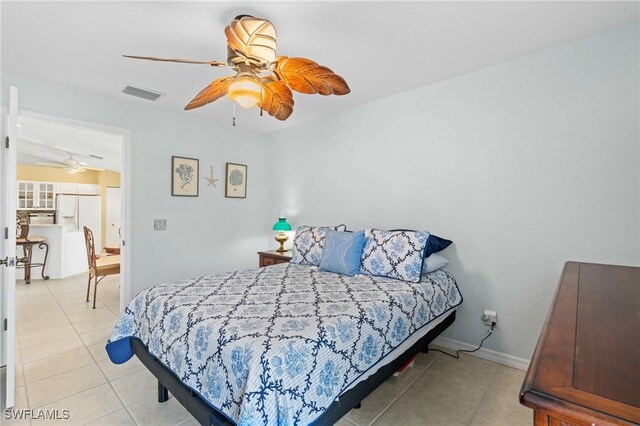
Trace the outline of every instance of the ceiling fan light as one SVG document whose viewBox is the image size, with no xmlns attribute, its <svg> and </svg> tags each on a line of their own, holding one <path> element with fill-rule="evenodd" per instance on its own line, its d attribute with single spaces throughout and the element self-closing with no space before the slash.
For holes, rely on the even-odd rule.
<svg viewBox="0 0 640 426">
<path fill-rule="evenodd" d="M 256 78 L 249 76 L 239 76 L 234 82 L 230 84 L 228 91 L 229 98 L 233 101 L 237 103 L 242 107 L 248 109 L 257 105 L 261 100 L 261 87 Z"/>
</svg>

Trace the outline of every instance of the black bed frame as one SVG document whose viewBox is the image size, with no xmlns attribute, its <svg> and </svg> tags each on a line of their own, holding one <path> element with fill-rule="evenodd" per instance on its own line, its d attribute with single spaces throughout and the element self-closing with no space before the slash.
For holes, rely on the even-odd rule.
<svg viewBox="0 0 640 426">
<path fill-rule="evenodd" d="M 158 402 L 162 403 L 168 400 L 168 391 L 174 396 L 200 424 L 209 426 L 228 425 L 236 425 L 209 405 L 197 394 L 183 384 L 176 375 L 163 365 L 148 352 L 148 348 L 139 339 L 131 339 L 132 348 L 134 353 L 158 380 Z M 335 423 L 352 409 L 360 407 L 360 402 L 390 377 L 413 356 L 420 352 L 427 352 L 429 343 L 433 340 L 455 321 L 455 311 L 452 311 L 447 317 L 404 353 L 388 364 L 382 367 L 374 374 L 343 394 L 313 424 L 320 425 L 331 425 Z"/>
</svg>

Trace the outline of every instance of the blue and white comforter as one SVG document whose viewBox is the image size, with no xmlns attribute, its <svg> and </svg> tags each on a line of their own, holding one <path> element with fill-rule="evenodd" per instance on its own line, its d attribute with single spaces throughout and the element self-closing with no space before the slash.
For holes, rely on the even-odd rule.
<svg viewBox="0 0 640 426">
<path fill-rule="evenodd" d="M 282 264 L 259 269 L 227 273 L 158 285 L 144 290 L 133 299 L 116 325 L 107 347 L 111 361 L 123 363 L 132 356 L 129 338 L 138 337 L 160 361 L 178 376 L 183 383 L 197 392 L 213 407 L 238 424 L 274 424 L 283 425 L 310 424 L 327 410 L 337 397 L 365 372 L 420 328 L 460 304 L 463 299 L 451 274 L 443 270 L 428 274 L 417 284 L 366 275 L 347 276 L 319 271 L 315 268 L 293 264 Z"/>
</svg>

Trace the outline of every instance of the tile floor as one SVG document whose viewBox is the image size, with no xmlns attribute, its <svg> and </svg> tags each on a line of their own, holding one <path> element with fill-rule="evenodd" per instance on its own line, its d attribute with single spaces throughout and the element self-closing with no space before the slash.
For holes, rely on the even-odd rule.
<svg viewBox="0 0 640 426">
<path fill-rule="evenodd" d="M 118 366 L 108 361 L 104 346 L 119 313 L 118 276 L 105 278 L 99 286 L 97 309 L 93 310 L 90 303 L 86 303 L 86 274 L 62 280 L 35 280 L 29 285 L 19 282 L 17 288 L 17 383 L 16 408 L 69 409 L 70 418 L 66 420 L 0 420 L 3 425 L 37 425 L 54 423 L 68 425 L 180 425 L 189 426 L 198 424 L 173 397 L 167 403 L 157 404 L 156 381 L 136 358 Z M 532 411 L 518 404 L 518 392 L 524 376 L 524 372 L 466 355 L 458 360 L 433 352 L 418 355 L 415 366 L 398 378 L 392 378 L 363 401 L 361 409 L 351 411 L 337 424 L 341 426 L 388 425 L 532 425 Z"/>
</svg>

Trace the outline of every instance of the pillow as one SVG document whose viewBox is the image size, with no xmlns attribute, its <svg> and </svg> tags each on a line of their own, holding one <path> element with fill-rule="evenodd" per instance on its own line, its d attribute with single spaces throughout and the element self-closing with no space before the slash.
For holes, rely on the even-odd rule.
<svg viewBox="0 0 640 426">
<path fill-rule="evenodd" d="M 364 274 L 383 276 L 413 282 L 419 282 L 423 265 L 423 260 L 426 244 L 429 237 L 429 232 L 398 230 L 400 231 L 384 231 L 372 229 L 367 230 L 364 249 L 362 254 L 360 272 Z"/>
<path fill-rule="evenodd" d="M 431 233 L 428 240 L 427 239 L 427 244 L 425 254 L 425 258 L 430 256 L 431 254 L 436 253 L 443 250 L 449 246 L 452 242 L 452 241 L 437 236 Z M 410 231 L 412 230 L 400 229 L 394 229 L 393 231 Z"/>
<path fill-rule="evenodd" d="M 430 256 L 434 253 L 436 253 L 443 250 L 452 244 L 452 241 L 439 237 L 435 235 L 431 234 L 428 239 L 427 242 L 425 254 L 425 258 Z"/>
<path fill-rule="evenodd" d="M 449 263 L 447 259 L 440 255 L 436 254 L 433 254 L 424 259 L 424 262 L 422 274 L 427 274 L 435 271 L 440 269 L 444 267 Z"/>
<path fill-rule="evenodd" d="M 346 230 L 345 224 L 332 227 L 321 227 L 301 226 L 297 227 L 293 243 L 293 253 L 290 262 L 298 264 L 317 266 L 320 262 L 323 249 L 325 234 L 327 230 Z"/>
<path fill-rule="evenodd" d="M 319 266 L 319 270 L 352 276 L 359 272 L 361 257 L 365 239 L 365 235 L 364 231 L 350 232 L 340 232 L 332 230 L 328 230 L 325 235 L 324 246 Z"/>
</svg>

